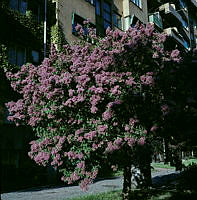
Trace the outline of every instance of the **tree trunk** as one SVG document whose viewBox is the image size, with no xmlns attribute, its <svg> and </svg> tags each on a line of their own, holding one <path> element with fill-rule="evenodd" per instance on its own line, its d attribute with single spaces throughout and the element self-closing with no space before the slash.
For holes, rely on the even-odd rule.
<svg viewBox="0 0 197 200">
<path fill-rule="evenodd" d="M 130 193 L 131 189 L 131 165 L 127 166 L 124 167 L 123 176 L 124 177 L 123 184 L 123 191 L 122 189 L 123 200 L 129 200 Z"/>
<path fill-rule="evenodd" d="M 141 169 L 143 177 L 143 182 L 142 187 L 147 188 L 151 186 L 152 186 L 152 182 L 151 171 L 151 167 L 150 162 L 146 162 L 144 165 L 143 167 L 142 165 L 142 169 Z"/>
<path fill-rule="evenodd" d="M 125 164 L 123 174 L 124 179 L 123 182 L 123 189 L 122 193 L 123 197 L 123 200 L 129 200 L 129 199 L 131 195 L 131 189 L 134 188 L 146 188 L 152 185 L 151 172 L 151 165 L 150 167 L 151 159 L 151 152 L 150 147 L 148 144 L 143 146 L 136 146 L 135 150 L 134 148 L 131 155 L 128 151 L 125 157 L 124 164 Z"/>
<path fill-rule="evenodd" d="M 132 165 L 131 172 L 131 187 L 132 189 L 141 188 L 147 188 L 151 186 L 152 186 L 152 184 L 151 169 L 150 162 L 141 162 L 136 165 L 138 166 Z"/>
</svg>

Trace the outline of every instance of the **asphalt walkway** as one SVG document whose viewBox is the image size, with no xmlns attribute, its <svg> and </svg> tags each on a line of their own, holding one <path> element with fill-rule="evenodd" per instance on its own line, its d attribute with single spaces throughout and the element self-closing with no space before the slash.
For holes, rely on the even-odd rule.
<svg viewBox="0 0 197 200">
<path fill-rule="evenodd" d="M 80 188 L 79 186 L 68 186 L 62 187 L 46 188 L 48 187 L 36 188 L 28 189 L 14 192 L 6 193 L 1 194 L 1 196 L 2 200 L 67 200 L 74 197 L 80 197 L 86 195 L 105 192 L 110 191 L 121 189 L 122 189 L 123 182 L 123 178 L 121 177 L 115 177 L 113 178 L 101 180 L 97 180 L 94 184 L 90 185 L 89 189 L 87 192 L 83 192 Z M 165 181 L 171 177 L 172 177 L 176 176 L 177 172 L 176 172 L 172 169 L 157 169 L 157 171 L 152 173 L 152 176 L 153 184 L 162 184 L 162 181 Z"/>
</svg>

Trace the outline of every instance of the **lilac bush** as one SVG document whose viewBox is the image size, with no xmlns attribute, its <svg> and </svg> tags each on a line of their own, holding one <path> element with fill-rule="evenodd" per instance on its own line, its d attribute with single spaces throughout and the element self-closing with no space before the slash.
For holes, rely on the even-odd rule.
<svg viewBox="0 0 197 200">
<path fill-rule="evenodd" d="M 148 24 L 147 26 L 139 25 L 124 32 L 117 30 L 114 31 L 108 28 L 106 32 L 106 37 L 101 39 L 95 36 L 93 32 L 88 36 L 91 42 L 81 42 L 74 45 L 64 45 L 64 52 L 58 52 L 52 44 L 50 58 L 45 58 L 41 65 L 35 66 L 31 64 L 23 65 L 17 73 L 8 72 L 7 76 L 11 81 L 12 88 L 23 96 L 16 102 L 11 102 L 7 103 L 10 113 L 9 120 L 14 121 L 18 125 L 23 124 L 31 126 L 33 128 L 38 139 L 31 142 L 31 150 L 28 155 L 38 164 L 45 166 L 51 165 L 62 173 L 62 180 L 70 184 L 77 181 L 83 190 L 88 189 L 88 185 L 96 178 L 102 162 L 106 160 L 110 163 L 113 169 L 120 167 L 129 167 L 132 163 L 132 154 L 135 146 L 143 146 L 146 142 L 146 138 L 157 130 L 157 122 L 163 114 L 167 112 L 167 106 L 163 102 L 164 97 L 158 83 L 158 78 L 164 69 L 166 61 L 174 61 L 179 62 L 180 58 L 178 50 L 168 52 L 164 50 L 163 45 L 166 38 L 165 34 L 155 33 L 152 25 Z M 78 27 L 80 32 L 84 32 Z"/>
</svg>

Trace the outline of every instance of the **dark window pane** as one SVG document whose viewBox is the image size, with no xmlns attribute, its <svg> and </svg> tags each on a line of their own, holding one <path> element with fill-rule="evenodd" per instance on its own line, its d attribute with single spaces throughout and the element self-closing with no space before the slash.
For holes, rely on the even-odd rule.
<svg viewBox="0 0 197 200">
<path fill-rule="evenodd" d="M 113 13 L 113 22 L 114 26 L 115 26 L 121 29 L 122 28 L 121 17 L 119 14 L 115 13 Z"/>
<path fill-rule="evenodd" d="M 17 64 L 18 66 L 22 66 L 25 62 L 25 49 L 21 48 L 18 48 L 17 51 Z"/>
<path fill-rule="evenodd" d="M 104 12 L 103 18 L 108 21 L 111 22 L 111 17 L 110 13 L 108 13 Z"/>
<path fill-rule="evenodd" d="M 103 5 L 104 10 L 110 13 L 111 11 L 111 9 L 110 4 L 109 4 L 106 2 L 104 2 Z"/>
<path fill-rule="evenodd" d="M 101 4 L 100 0 L 96 0 L 96 15 L 99 15 L 100 17 L 101 13 Z"/>
<path fill-rule="evenodd" d="M 36 4 L 35 7 L 34 7 L 30 10 L 32 10 L 33 17 L 35 21 L 39 23 L 40 21 L 40 5 L 38 4 Z"/>
<path fill-rule="evenodd" d="M 109 23 L 109 22 L 104 20 L 104 29 L 108 29 L 106 28 L 111 27 L 111 23 Z"/>
<path fill-rule="evenodd" d="M 40 62 L 39 61 L 39 52 L 33 50 L 32 53 L 33 62 L 36 63 Z"/>
<path fill-rule="evenodd" d="M 111 27 L 112 18 L 111 13 L 111 5 L 104 1 L 103 6 L 103 13 L 104 25 L 104 29 L 108 29 L 106 28 Z"/>
<path fill-rule="evenodd" d="M 16 51 L 15 47 L 9 47 L 8 50 L 8 62 L 11 64 L 16 64 Z"/>
<path fill-rule="evenodd" d="M 20 4 L 19 10 L 22 14 L 26 14 L 27 6 L 27 2 L 25 1 L 21 1 Z"/>
<path fill-rule="evenodd" d="M 18 10 L 18 0 L 10 0 L 9 2 L 9 6 L 11 9 Z"/>
</svg>

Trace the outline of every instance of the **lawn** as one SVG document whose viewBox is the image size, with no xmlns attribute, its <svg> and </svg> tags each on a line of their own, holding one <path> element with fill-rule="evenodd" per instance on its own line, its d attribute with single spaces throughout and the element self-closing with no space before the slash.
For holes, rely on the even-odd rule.
<svg viewBox="0 0 197 200">
<path fill-rule="evenodd" d="M 151 163 L 151 166 L 154 168 L 163 168 L 170 169 L 174 169 L 176 168 L 169 165 L 170 164 L 165 164 L 162 162 L 158 163 Z"/>
<path fill-rule="evenodd" d="M 165 164 L 162 162 L 158 163 L 151 163 L 151 166 L 154 168 L 162 168 L 171 169 L 175 169 L 175 167 L 168 165 L 170 164 Z M 197 164 L 197 159 L 196 158 L 194 159 L 195 158 L 191 159 L 185 160 L 182 161 L 185 166 L 187 166 L 193 163 L 196 164 Z"/>
<path fill-rule="evenodd" d="M 117 200 L 121 200 L 121 191 L 111 191 L 109 192 L 101 193 L 93 195 L 89 195 L 81 197 L 73 198 L 68 200 L 115 200 L 113 199 Z"/>
<path fill-rule="evenodd" d="M 133 200 L 196 200 L 197 198 L 197 193 L 189 193 L 179 192 L 175 190 L 154 189 L 148 189 L 150 190 L 136 190 L 131 192 L 131 196 L 130 199 Z M 119 190 L 120 191 L 115 191 L 102 193 L 93 195 L 83 196 L 85 197 L 73 198 L 69 200 L 115 200 L 122 200 L 121 195 L 121 191 Z"/>
<path fill-rule="evenodd" d="M 187 166 L 193 163 L 196 164 L 197 164 L 197 159 L 195 158 L 196 159 L 192 158 L 194 159 L 183 160 L 183 164 L 186 166 Z"/>
</svg>

